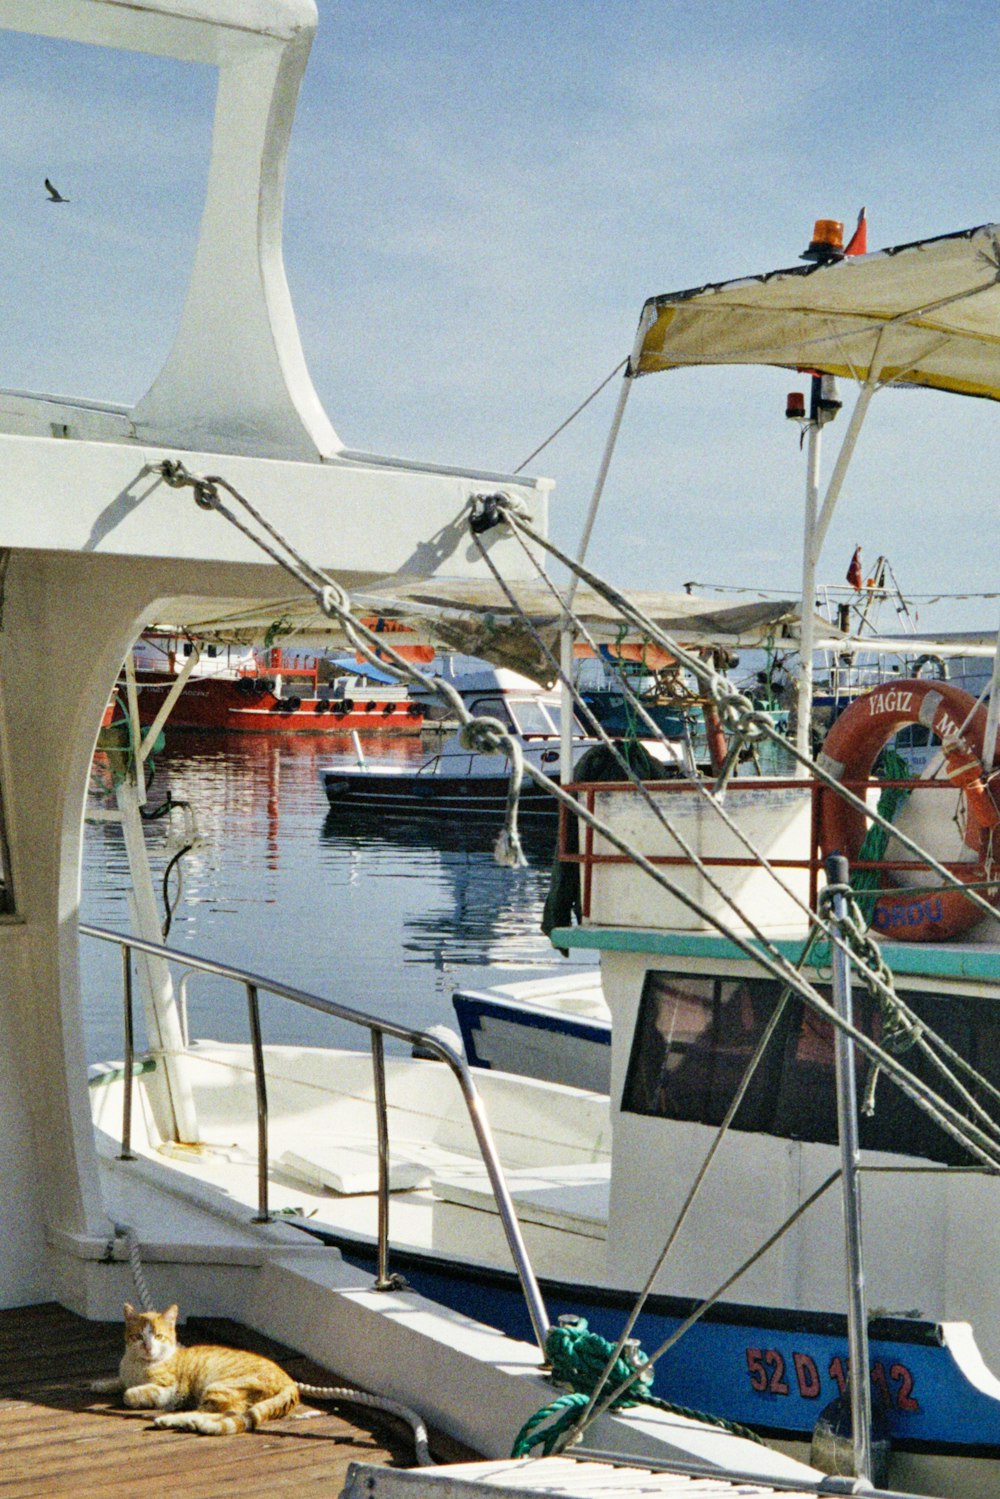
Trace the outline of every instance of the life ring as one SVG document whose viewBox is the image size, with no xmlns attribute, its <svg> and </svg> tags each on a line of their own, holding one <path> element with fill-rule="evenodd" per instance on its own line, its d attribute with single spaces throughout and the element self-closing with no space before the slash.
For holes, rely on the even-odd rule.
<svg viewBox="0 0 1000 1499">
<path fill-rule="evenodd" d="M 868 779 L 880 750 L 896 732 L 910 724 L 921 723 L 940 738 L 946 777 L 963 795 L 965 806 L 964 843 L 978 855 L 975 861 L 963 866 L 959 876 L 966 883 L 987 880 L 992 860 L 990 847 L 1000 816 L 982 761 L 986 711 L 965 691 L 947 682 L 913 678 L 880 687 L 856 699 L 833 723 L 817 759 L 820 766 L 836 779 L 847 783 Z M 954 887 L 922 899 L 904 893 L 880 895 L 871 924 L 879 932 L 900 941 L 935 941 L 956 936 L 978 923 L 983 911 Z M 856 859 L 867 829 L 864 815 L 828 787 L 820 789 L 819 842 L 824 857 L 837 852 Z"/>
</svg>

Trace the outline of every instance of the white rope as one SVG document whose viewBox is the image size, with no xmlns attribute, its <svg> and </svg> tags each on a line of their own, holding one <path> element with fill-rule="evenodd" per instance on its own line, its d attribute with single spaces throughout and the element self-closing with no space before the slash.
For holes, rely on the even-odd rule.
<svg viewBox="0 0 1000 1499">
<path fill-rule="evenodd" d="M 154 1305 L 142 1264 L 138 1240 L 131 1226 L 115 1223 L 114 1227 L 116 1236 L 124 1240 L 138 1297 L 143 1310 L 147 1312 L 154 1310 Z"/>
<path fill-rule="evenodd" d="M 750 922 L 747 934 L 731 928 L 587 809 L 536 766 L 526 762 L 524 772 L 688 909 L 693 911 L 753 961 L 801 995 L 815 1011 L 852 1038 L 858 1049 L 879 1065 L 915 1103 L 989 1170 L 1000 1170 L 1000 1153 L 992 1140 L 858 1028 L 844 1020 L 835 1009 Z M 475 722 L 453 686 L 440 678 L 428 676 L 399 655 L 388 642 L 351 615 L 349 596 L 327 575 L 299 555 L 291 544 L 227 481 L 218 476 L 199 478 L 188 473 L 179 462 L 164 462 L 159 468 L 166 481 L 176 487 L 192 486 L 198 505 L 218 512 L 313 594 L 324 610 L 341 623 L 351 644 L 372 663 L 395 668 L 397 674 L 445 697 L 463 724 Z M 750 699 L 734 690 L 729 682 L 653 624 L 613 588 L 581 564 L 570 559 L 506 505 L 506 495 L 490 496 L 489 515 L 500 512 L 507 525 L 518 527 L 616 605 L 621 613 L 704 682 L 724 717 L 740 733 L 756 716 L 766 719 L 760 728 L 788 748 L 767 715 L 758 715 Z M 284 557 L 248 526 L 219 499 L 219 488 L 230 494 L 287 553 Z M 876 821 L 896 831 L 806 756 L 793 751 L 798 759 L 814 770 L 816 776 Z M 904 834 L 896 835 L 947 880 L 978 899 Z M 856 957 L 838 930 L 830 929 L 829 936 L 856 968 Z M 992 906 L 979 902 L 990 915 L 997 914 Z"/>
<path fill-rule="evenodd" d="M 518 474 L 572 423 L 629 362 L 626 356 L 611 372 L 575 409 L 567 418 L 512 471 L 514 475 Z"/>
<path fill-rule="evenodd" d="M 436 1466 L 435 1460 L 430 1454 L 428 1433 L 425 1422 L 417 1413 L 407 1406 L 388 1398 L 349 1387 L 332 1387 L 318 1386 L 299 1381 L 298 1386 L 299 1392 L 307 1397 L 346 1402 L 383 1411 L 396 1416 L 409 1424 L 413 1432 L 417 1464 L 423 1466 Z"/>
</svg>

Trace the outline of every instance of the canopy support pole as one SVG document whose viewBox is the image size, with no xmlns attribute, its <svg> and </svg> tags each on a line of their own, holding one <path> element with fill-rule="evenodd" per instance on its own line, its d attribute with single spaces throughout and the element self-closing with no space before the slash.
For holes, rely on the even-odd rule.
<svg viewBox="0 0 1000 1499">
<path fill-rule="evenodd" d="M 995 763 L 997 750 L 998 730 L 1000 726 L 1000 627 L 998 633 L 988 702 L 986 727 L 984 733 L 983 756 L 983 766 L 988 776 Z"/>
<path fill-rule="evenodd" d="M 573 759 L 572 748 L 573 704 L 571 690 L 567 684 L 572 678 L 574 638 L 569 614 L 579 581 L 577 574 L 572 574 L 563 602 L 565 609 L 560 639 L 560 661 L 563 679 L 561 690 L 562 702 L 560 740 L 560 781 L 566 785 L 572 778 Z M 625 371 L 580 541 L 576 560 L 580 565 L 584 562 L 632 383 L 632 358 Z"/>
<path fill-rule="evenodd" d="M 801 755 L 811 754 L 811 728 L 813 685 L 813 655 L 815 647 L 815 629 L 816 585 L 819 555 L 843 485 L 871 399 L 878 387 L 875 379 L 871 377 L 861 386 L 821 507 L 819 503 L 820 441 L 820 425 L 813 416 L 808 431 L 807 478 L 804 532 L 800 634 L 800 665 L 797 702 L 796 748 Z"/>
</svg>

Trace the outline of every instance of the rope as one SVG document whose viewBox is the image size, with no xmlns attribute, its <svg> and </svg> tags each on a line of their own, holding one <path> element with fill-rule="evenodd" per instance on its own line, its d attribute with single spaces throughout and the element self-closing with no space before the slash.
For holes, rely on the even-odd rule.
<svg viewBox="0 0 1000 1499">
<path fill-rule="evenodd" d="M 143 1310 L 147 1312 L 154 1310 L 154 1305 L 142 1264 L 138 1240 L 131 1226 L 115 1223 L 114 1228 L 115 1236 L 124 1240 L 138 1297 Z M 109 1246 L 109 1258 L 113 1246 Z"/>
<path fill-rule="evenodd" d="M 430 1454 L 428 1433 L 424 1420 L 409 1407 L 388 1398 L 349 1387 L 334 1387 L 318 1386 L 300 1381 L 298 1387 L 300 1393 L 309 1397 L 346 1402 L 386 1412 L 396 1416 L 409 1424 L 413 1432 L 417 1464 L 421 1466 L 436 1466 L 435 1460 Z"/>
<path fill-rule="evenodd" d="M 746 934 L 728 927 L 719 916 L 705 911 L 699 902 L 536 767 L 527 762 L 525 772 L 616 849 L 631 859 L 650 879 L 699 916 L 773 976 L 791 984 L 822 1017 L 851 1037 L 863 1055 L 874 1057 L 913 1101 L 989 1170 L 1000 1170 L 1000 1153 L 996 1141 L 965 1119 L 960 1112 L 908 1071 L 872 1039 L 839 1016 L 834 1008 L 751 923 Z M 158 467 L 165 481 L 175 487 L 191 486 L 197 505 L 217 512 L 310 592 L 328 616 L 339 621 L 352 645 L 372 664 L 389 665 L 400 676 L 444 697 L 463 725 L 474 721 L 452 684 L 422 672 L 352 615 L 348 594 L 327 575 L 301 557 L 283 535 L 221 476 L 194 477 L 178 461 L 165 461 Z M 486 530 L 498 519 L 537 542 L 602 594 L 653 641 L 693 671 L 719 706 L 720 716 L 737 732 L 749 738 L 765 734 L 782 740 L 767 714 L 759 713 L 745 694 L 737 692 L 729 681 L 669 637 L 619 593 L 534 530 L 507 495 L 492 495 L 475 499 L 470 524 L 476 532 Z M 868 813 L 865 803 L 843 788 L 829 773 L 792 747 L 794 757 L 853 805 Z M 233 497 L 282 551 L 252 529 L 223 502 L 220 489 Z M 899 840 L 929 862 L 950 885 L 961 883 L 902 833 Z M 825 928 L 850 959 L 851 952 L 838 932 Z M 992 916 L 995 908 L 970 894 Z M 685 845 L 675 830 L 673 835 L 683 849 Z"/>
<path fill-rule="evenodd" d="M 519 740 L 510 733 L 501 721 L 491 716 L 485 716 L 470 719 L 463 727 L 459 736 L 462 747 L 476 753 L 505 753 L 510 762 L 510 769 L 504 823 L 494 845 L 494 858 L 497 864 L 506 867 L 524 867 L 527 862 L 520 840 L 517 818 L 524 767 L 523 754 Z"/>
<path fill-rule="evenodd" d="M 910 791 L 900 787 L 888 786 L 880 793 L 877 809 L 884 824 L 873 823 L 867 830 L 857 856 L 858 860 L 877 862 L 883 859 L 890 837 L 886 824 L 892 824 L 899 811 L 909 798 Z M 880 873 L 873 869 L 854 869 L 852 873 L 850 883 L 858 899 L 857 904 L 865 919 L 866 925 L 870 925 L 874 915 L 880 883 Z M 876 773 L 884 780 L 904 780 L 908 778 L 910 768 L 894 748 L 886 747 L 880 755 Z"/>
<path fill-rule="evenodd" d="M 568 427 L 571 423 L 621 371 L 629 363 L 628 358 L 624 358 L 610 373 L 561 424 L 511 472 L 515 475 L 519 473 L 553 441 L 563 431 Z"/>
<path fill-rule="evenodd" d="M 571 1390 L 531 1415 L 519 1431 L 511 1451 L 512 1459 L 526 1456 L 540 1443 L 545 1456 L 563 1448 L 563 1439 L 578 1423 L 578 1413 L 606 1380 L 609 1367 L 621 1387 L 607 1408 L 624 1409 L 643 1404 L 737 1434 L 759 1443 L 761 1439 L 746 1427 L 652 1396 L 653 1366 L 636 1340 L 629 1340 L 622 1352 L 608 1363 L 613 1344 L 590 1329 L 583 1317 L 562 1316 L 546 1337 L 545 1355 L 552 1368 L 552 1383 L 572 1386 Z"/>
</svg>

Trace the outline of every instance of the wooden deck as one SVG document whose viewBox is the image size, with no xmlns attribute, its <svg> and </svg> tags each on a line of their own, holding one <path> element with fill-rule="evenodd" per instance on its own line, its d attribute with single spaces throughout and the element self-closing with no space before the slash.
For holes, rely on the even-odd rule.
<svg viewBox="0 0 1000 1499">
<path fill-rule="evenodd" d="M 0 1312 L 0 1499 L 219 1499 L 302 1494 L 338 1499 L 348 1463 L 354 1460 L 399 1467 L 414 1466 L 413 1436 L 408 1426 L 393 1416 L 344 1404 L 307 1419 L 292 1417 L 265 1425 L 260 1431 L 231 1437 L 209 1437 L 152 1429 L 150 1412 L 128 1411 L 111 1396 L 93 1394 L 89 1382 L 115 1373 L 123 1345 L 122 1324 L 88 1322 L 54 1303 Z M 191 1318 L 181 1330 L 182 1343 L 213 1342 L 252 1349 L 276 1360 L 296 1379 L 322 1386 L 349 1383 L 283 1346 L 224 1319 Z M 455 1462 L 472 1455 L 449 1440 L 431 1434 L 432 1451 L 440 1461 Z"/>
</svg>

